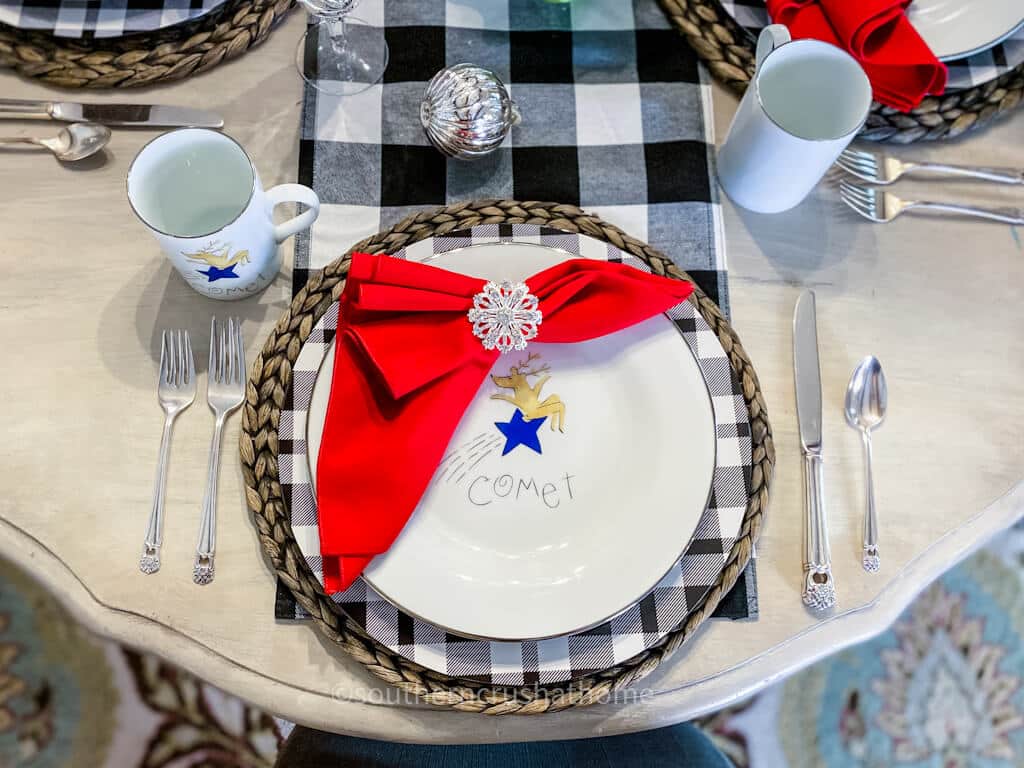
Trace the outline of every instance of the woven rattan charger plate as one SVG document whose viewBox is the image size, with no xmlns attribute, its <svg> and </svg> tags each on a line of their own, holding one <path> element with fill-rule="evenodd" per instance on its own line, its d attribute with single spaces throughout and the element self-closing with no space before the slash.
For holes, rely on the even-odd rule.
<svg viewBox="0 0 1024 768">
<path fill-rule="evenodd" d="M 992 119 L 1019 106 L 1024 96 L 1024 64 L 998 78 L 976 87 L 950 93 L 940 97 L 928 97 L 916 108 L 908 114 L 875 103 L 859 138 L 872 141 L 887 141 L 904 144 L 920 140 L 934 140 L 955 137 L 987 123 Z M 754 42 L 716 0 L 657 0 L 673 26 L 682 34 L 711 71 L 714 76 L 737 93 L 743 94 L 755 70 Z"/>
<path fill-rule="evenodd" d="M 113 38 L 82 40 L 58 38 L 42 32 L 17 29 L 0 24 L 0 67 L 11 68 L 26 77 L 36 78 L 49 85 L 68 88 L 101 88 L 145 86 L 182 79 L 200 73 L 241 54 L 264 39 L 292 6 L 293 0 L 229 0 L 221 6 L 200 18 L 159 30 Z"/>
<path fill-rule="evenodd" d="M 266 555 L 299 604 L 311 615 L 318 628 L 379 678 L 430 703 L 461 711 L 491 714 L 538 714 L 607 701 L 615 692 L 646 676 L 693 634 L 733 586 L 749 560 L 760 531 L 775 460 L 771 431 L 756 374 L 737 336 L 716 305 L 697 287 L 690 299 L 718 336 L 742 387 L 750 418 L 753 462 L 750 493 L 742 525 L 720 576 L 701 604 L 657 646 L 599 674 L 579 678 L 551 689 L 540 687 L 484 687 L 422 668 L 394 653 L 365 635 L 329 598 L 310 569 L 292 533 L 277 467 L 279 417 L 290 384 L 293 364 L 311 330 L 343 290 L 352 252 L 390 253 L 425 238 L 485 224 L 530 223 L 585 234 L 610 243 L 646 262 L 655 273 L 686 280 L 687 276 L 667 256 L 576 207 L 549 203 L 481 200 L 434 209 L 410 216 L 390 229 L 362 241 L 309 280 L 276 325 L 253 364 L 243 409 L 240 451 L 248 503 Z"/>
</svg>

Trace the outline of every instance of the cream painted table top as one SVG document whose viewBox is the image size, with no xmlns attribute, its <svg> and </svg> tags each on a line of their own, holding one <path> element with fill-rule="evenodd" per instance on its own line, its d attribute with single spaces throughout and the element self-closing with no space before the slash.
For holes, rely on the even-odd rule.
<svg viewBox="0 0 1024 768">
<path fill-rule="evenodd" d="M 305 624 L 277 624 L 272 615 L 274 580 L 247 516 L 235 449 L 240 419 L 230 420 L 221 478 L 217 580 L 203 589 L 191 584 L 192 553 L 198 528 L 212 418 L 200 398 L 176 425 L 169 480 L 163 570 L 146 578 L 135 568 L 150 506 L 161 419 L 154 390 L 160 328 L 188 326 L 204 350 L 210 313 L 233 311 L 242 316 L 250 357 L 290 299 L 287 272 L 257 299 L 222 306 L 200 298 L 173 273 L 124 201 L 124 175 L 131 158 L 154 133 L 116 130 L 105 164 L 65 169 L 44 154 L 4 153 L 0 160 L 0 344 L 6 359 L 0 382 L 5 437 L 0 448 L 0 552 L 34 573 L 95 631 L 164 656 L 226 689 L 286 718 L 329 730 L 404 741 L 492 741 L 586 736 L 642 729 L 684 720 L 734 701 L 837 649 L 883 630 L 918 590 L 986 538 L 1024 514 L 1024 464 L 1024 255 L 1019 234 L 1004 225 L 908 217 L 884 227 L 871 225 L 842 210 L 828 187 L 790 213 L 764 218 L 725 207 L 733 320 L 759 372 L 775 434 L 778 462 L 772 501 L 758 552 L 760 618 L 753 622 L 715 621 L 623 700 L 552 716 L 491 718 L 432 709 L 400 698 Z M 301 88 L 291 60 L 304 18 L 297 12 L 258 49 L 201 77 L 177 85 L 116 96 L 202 106 L 223 112 L 228 130 L 252 152 L 266 186 L 295 179 Z M 800 604 L 802 492 L 791 366 L 791 319 L 794 300 L 804 285 L 818 292 L 831 541 L 841 608 L 831 620 L 817 621 Z M 875 442 L 883 566 L 878 576 L 860 570 L 862 466 L 858 436 L 842 422 L 842 397 L 854 363 L 870 351 L 884 361 L 890 386 L 890 416 Z M 905 156 L 1024 165 L 1024 111 L 986 132 L 957 143 L 907 149 Z M 1024 190 L 945 182 L 928 191 L 998 204 L 1024 205 Z M 46 88 L 0 73 L 0 94 L 43 99 Z M 716 89 L 716 120 L 722 136 L 736 100 Z M 5 129 L 49 133 L 53 124 L 2 124 Z M 80 94 L 112 101 L 111 94 Z"/>
</svg>

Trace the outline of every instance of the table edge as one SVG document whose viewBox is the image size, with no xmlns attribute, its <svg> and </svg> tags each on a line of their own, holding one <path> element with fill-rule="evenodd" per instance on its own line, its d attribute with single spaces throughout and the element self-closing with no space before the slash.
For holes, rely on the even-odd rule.
<svg viewBox="0 0 1024 768">
<path fill-rule="evenodd" d="M 712 712 L 743 700 L 820 659 L 884 632 L 926 586 L 982 546 L 986 541 L 1024 517 L 1024 479 L 969 520 L 942 536 L 898 573 L 874 600 L 857 608 L 838 613 L 754 657 L 721 672 L 665 690 L 645 692 L 641 683 L 623 703 L 612 702 L 547 716 L 488 718 L 483 728 L 480 715 L 454 712 L 446 709 L 388 703 L 388 696 L 366 696 L 363 700 L 302 688 L 242 665 L 201 642 L 161 622 L 103 603 L 56 554 L 34 537 L 0 514 L 0 556 L 6 557 L 38 580 L 86 627 L 101 636 L 154 653 L 225 690 L 273 714 L 312 727 L 364 737 L 419 743 L 441 743 L 458 728 L 458 742 L 486 743 L 611 735 L 673 724 Z M 364 695 L 386 686 L 367 675 Z"/>
</svg>

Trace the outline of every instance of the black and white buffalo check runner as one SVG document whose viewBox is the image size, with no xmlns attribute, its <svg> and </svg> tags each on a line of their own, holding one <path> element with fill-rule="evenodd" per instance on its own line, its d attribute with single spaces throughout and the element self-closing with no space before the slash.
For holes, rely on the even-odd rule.
<svg viewBox="0 0 1024 768">
<path fill-rule="evenodd" d="M 666 252 L 727 310 L 719 207 L 711 179 L 713 140 L 709 85 L 695 56 L 653 0 L 599 0 L 562 4 L 533 0 L 362 0 L 354 14 L 371 24 L 384 26 L 391 56 L 383 81 L 354 96 L 332 97 L 309 87 L 305 90 L 299 181 L 313 186 L 323 204 L 310 238 L 300 239 L 295 259 L 295 286 L 302 286 L 307 270 L 323 268 L 354 243 L 428 207 L 484 198 L 550 201 L 578 205 Z M 418 117 L 426 83 L 442 68 L 466 61 L 491 69 L 506 83 L 524 118 L 501 147 L 488 157 L 472 162 L 448 160 L 429 144 Z"/>
<path fill-rule="evenodd" d="M 497 642 L 460 637 L 401 611 L 360 579 L 346 591 L 331 596 L 367 633 L 394 651 L 419 664 L 447 674 L 499 685 L 550 684 L 599 671 L 624 661 L 656 643 L 683 620 L 718 577 L 741 524 L 750 490 L 751 442 L 748 415 L 741 391 L 717 336 L 688 301 L 668 312 L 697 360 L 711 395 L 717 441 L 712 494 L 692 541 L 670 573 L 654 589 L 621 615 L 592 630 L 539 641 Z M 280 416 L 278 461 L 281 485 L 290 510 L 293 533 L 315 575 L 322 581 L 317 512 L 306 451 L 307 413 L 316 377 L 336 331 L 338 306 L 334 304 L 313 329 L 293 367 L 293 383 Z M 536 243 L 560 249 L 581 257 L 620 261 L 647 271 L 646 264 L 612 246 L 588 237 L 530 225 L 490 225 L 421 241 L 393 255 L 417 261 L 469 245 L 508 241 Z"/>
<path fill-rule="evenodd" d="M 1001 43 L 971 56 L 947 62 L 948 72 L 947 92 L 978 86 L 997 78 L 1024 62 L 1024 27 Z M 770 22 L 765 0 L 719 0 L 720 6 L 754 37 Z"/>
<path fill-rule="evenodd" d="M 496 197 L 555 201 L 580 205 L 663 251 L 686 270 L 728 315 L 727 277 L 720 211 L 713 179 L 714 144 L 709 80 L 697 57 L 672 28 L 654 0 L 587 0 L 581 3 L 555 4 L 532 0 L 416 0 L 363 0 L 355 14 L 367 23 L 384 26 L 392 57 L 383 81 L 354 96 L 329 97 L 309 87 L 305 89 L 298 180 L 314 188 L 321 200 L 321 216 L 310 232 L 297 236 L 292 288 L 298 293 L 309 278 L 360 240 L 425 209 L 469 199 Z M 430 146 L 419 124 L 419 106 L 427 82 L 440 68 L 467 60 L 492 69 L 503 79 L 523 113 L 523 121 L 494 155 L 471 163 L 446 159 Z M 715 616 L 744 619 L 757 614 L 754 564 L 719 606 Z M 290 592 L 279 583 L 275 611 L 279 619 L 303 617 Z"/>
<path fill-rule="evenodd" d="M 78 37 L 89 36 L 97 38 L 118 37 L 126 34 L 152 31 L 195 19 L 222 5 L 227 0 L 0 0 L 0 23 L 21 29 L 49 32 L 57 37 Z"/>
</svg>

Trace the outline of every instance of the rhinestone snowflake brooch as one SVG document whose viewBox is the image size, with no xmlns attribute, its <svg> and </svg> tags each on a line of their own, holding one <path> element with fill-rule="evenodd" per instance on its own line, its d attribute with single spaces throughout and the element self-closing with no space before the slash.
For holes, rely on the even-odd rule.
<svg viewBox="0 0 1024 768">
<path fill-rule="evenodd" d="M 500 283 L 486 282 L 483 291 L 473 296 L 473 308 L 467 312 L 474 336 L 482 340 L 483 346 L 486 350 L 498 349 L 501 353 L 525 349 L 528 341 L 536 337 L 542 318 L 538 298 L 529 292 L 527 285 L 521 282 L 513 283 L 507 281 Z"/>
</svg>

